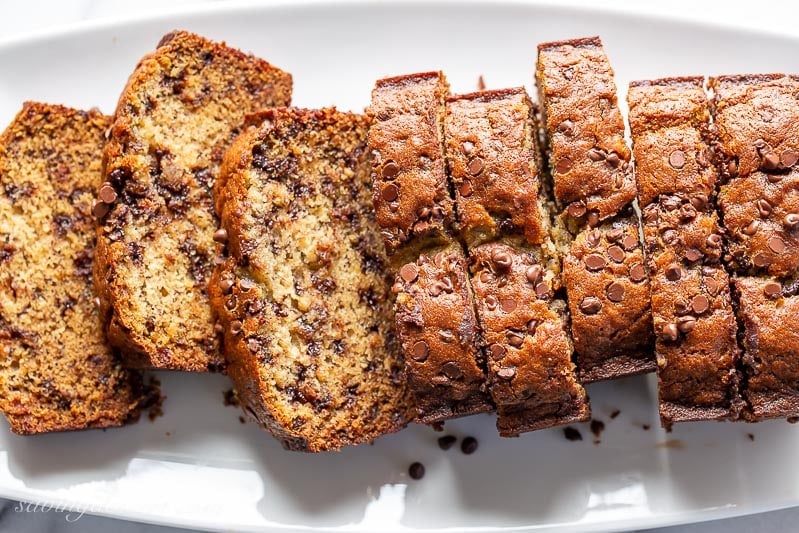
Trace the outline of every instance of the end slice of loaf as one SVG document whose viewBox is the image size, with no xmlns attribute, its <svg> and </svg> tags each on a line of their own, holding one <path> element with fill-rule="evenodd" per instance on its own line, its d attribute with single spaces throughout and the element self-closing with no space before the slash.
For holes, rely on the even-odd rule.
<svg viewBox="0 0 799 533">
<path fill-rule="evenodd" d="M 116 426 L 138 419 L 144 397 L 140 374 L 123 369 L 115 353 L 107 345 L 92 291 L 91 269 L 95 236 L 92 207 L 95 191 L 101 182 L 100 161 L 105 131 L 111 119 L 95 111 L 85 112 L 52 105 L 28 102 L 0 138 L 0 408 L 15 433 L 26 434 Z"/>
<path fill-rule="evenodd" d="M 221 224 L 226 233 L 228 257 L 216 272 L 209 288 L 224 331 L 224 345 L 230 374 L 245 409 L 290 449 L 318 452 L 366 442 L 404 427 L 411 411 L 403 377 L 403 365 L 393 324 L 391 278 L 371 198 L 370 183 L 371 164 L 366 144 L 368 124 L 367 117 L 330 110 L 279 109 L 262 114 L 263 124 L 242 134 L 226 155 L 224 169 L 225 190 L 221 196 Z"/>
<path fill-rule="evenodd" d="M 142 59 L 122 92 L 104 155 L 104 179 L 95 211 L 103 220 L 98 232 L 95 278 L 110 341 L 125 351 L 129 366 L 200 371 L 220 369 L 223 365 L 206 288 L 212 270 L 215 245 L 212 237 L 218 226 L 212 204 L 212 193 L 222 156 L 244 121 L 245 115 L 268 107 L 288 105 L 291 93 L 291 76 L 258 58 L 182 30 L 166 35 L 155 52 Z"/>
</svg>

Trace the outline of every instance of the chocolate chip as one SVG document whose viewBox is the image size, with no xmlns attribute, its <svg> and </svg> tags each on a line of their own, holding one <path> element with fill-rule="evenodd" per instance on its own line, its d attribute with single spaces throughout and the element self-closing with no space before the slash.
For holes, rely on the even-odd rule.
<svg viewBox="0 0 799 533">
<path fill-rule="evenodd" d="M 399 272 L 401 277 L 405 282 L 410 283 L 414 282 L 418 277 L 418 269 L 415 264 L 411 263 L 407 263 L 401 267 Z"/>
<path fill-rule="evenodd" d="M 514 331 L 508 331 L 507 335 L 506 335 L 508 343 L 512 346 L 517 348 L 521 346 L 524 341 L 524 337 L 521 333 Z"/>
<path fill-rule="evenodd" d="M 699 250 L 695 248 L 690 248 L 686 250 L 685 255 L 686 260 L 690 262 L 695 262 L 703 258 L 704 254 Z"/>
<path fill-rule="evenodd" d="M 679 331 L 685 334 L 689 333 L 693 331 L 696 325 L 696 318 L 690 315 L 681 317 L 677 321 L 677 327 Z"/>
<path fill-rule="evenodd" d="M 99 197 L 101 201 L 107 204 L 112 204 L 117 198 L 117 194 L 113 186 L 108 181 L 102 184 L 99 190 Z"/>
<path fill-rule="evenodd" d="M 666 268 L 665 274 L 666 278 L 670 281 L 676 281 L 680 279 L 682 275 L 682 269 L 679 264 L 673 263 Z"/>
<path fill-rule="evenodd" d="M 791 214 L 786 215 L 783 221 L 785 227 L 790 230 L 795 230 L 799 229 L 799 214 L 793 213 L 789 213 Z"/>
<path fill-rule="evenodd" d="M 461 450 L 463 454 L 469 455 L 474 453 L 478 448 L 478 441 L 473 437 L 469 436 L 464 438 L 461 444 Z"/>
<path fill-rule="evenodd" d="M 585 215 L 587 210 L 585 205 L 582 201 L 571 202 L 567 208 L 567 214 L 572 217 L 579 218 Z"/>
<path fill-rule="evenodd" d="M 721 235 L 714 233 L 708 236 L 706 240 L 706 245 L 710 248 L 720 248 L 723 242 Z"/>
<path fill-rule="evenodd" d="M 503 311 L 507 313 L 513 312 L 517 308 L 517 304 L 516 300 L 511 298 L 510 298 L 500 300 L 500 305 Z"/>
<path fill-rule="evenodd" d="M 584 314 L 588 315 L 592 315 L 596 314 L 600 311 L 602 307 L 602 303 L 598 298 L 594 297 L 584 297 L 579 304 L 579 308 Z"/>
<path fill-rule="evenodd" d="M 646 271 L 643 265 L 639 263 L 633 266 L 630 270 L 630 279 L 634 282 L 639 282 L 643 281 L 647 278 Z"/>
<path fill-rule="evenodd" d="M 766 170 L 774 170 L 779 167 L 780 159 L 775 152 L 769 152 L 762 155 L 762 167 Z"/>
<path fill-rule="evenodd" d="M 604 152 L 598 149 L 590 149 L 587 154 L 589 159 L 592 161 L 596 162 L 604 160 L 605 158 Z"/>
<path fill-rule="evenodd" d="M 491 294 L 487 295 L 484 300 L 487 309 L 491 311 L 493 311 L 497 307 L 499 303 L 497 297 Z"/>
<path fill-rule="evenodd" d="M 420 363 L 426 361 L 429 355 L 429 349 L 428 345 L 425 341 L 421 340 L 415 343 L 411 349 L 411 353 L 413 360 Z"/>
<path fill-rule="evenodd" d="M 468 164 L 468 171 L 472 176 L 476 176 L 480 174 L 484 168 L 484 164 L 483 160 L 479 157 L 474 157 Z"/>
<path fill-rule="evenodd" d="M 445 329 L 441 329 L 438 333 L 441 341 L 445 343 L 451 343 L 455 341 L 455 336 L 451 330 Z"/>
<path fill-rule="evenodd" d="M 606 294 L 609 300 L 617 303 L 622 301 L 624 297 L 625 291 L 624 285 L 617 281 L 613 281 L 606 289 Z"/>
<path fill-rule="evenodd" d="M 227 243 L 228 239 L 228 233 L 226 229 L 220 228 L 214 232 L 213 236 L 213 240 L 218 243 L 223 243 L 221 244 Z"/>
<path fill-rule="evenodd" d="M 625 258 L 625 251 L 620 247 L 615 245 L 608 248 L 607 252 L 609 256 L 614 262 L 618 263 L 622 263 Z"/>
<path fill-rule="evenodd" d="M 769 299 L 774 299 L 778 297 L 782 294 L 782 287 L 780 283 L 773 281 L 769 281 L 771 282 L 766 283 L 763 290 L 766 297 L 771 298 Z"/>
<path fill-rule="evenodd" d="M 456 437 L 452 435 L 445 435 L 437 439 L 438 445 L 440 449 L 445 451 L 450 449 L 457 441 Z"/>
<path fill-rule="evenodd" d="M 571 136 L 573 133 L 573 125 L 572 121 L 567 119 L 560 123 L 557 127 L 557 131 L 567 136 Z"/>
<path fill-rule="evenodd" d="M 786 150 L 782 152 L 780 158 L 780 162 L 783 167 L 789 168 L 796 164 L 799 159 L 799 155 L 796 151 L 790 150 Z"/>
<path fill-rule="evenodd" d="M 622 247 L 627 251 L 631 251 L 638 247 L 639 242 L 637 237 L 633 235 L 629 235 L 624 238 L 622 242 Z"/>
<path fill-rule="evenodd" d="M 695 314 L 701 314 L 705 312 L 709 309 L 710 305 L 710 301 L 706 296 L 702 295 L 697 295 L 692 299 L 691 303 L 691 307 Z"/>
<path fill-rule="evenodd" d="M 618 154 L 614 152 L 611 152 L 607 154 L 606 160 L 613 168 L 617 168 L 620 164 L 621 160 Z"/>
<path fill-rule="evenodd" d="M 753 262 L 756 266 L 761 268 L 765 268 L 769 266 L 773 263 L 773 260 L 769 254 L 763 253 L 757 253 L 753 258 Z"/>
<path fill-rule="evenodd" d="M 677 231 L 672 229 L 668 229 L 663 232 L 662 238 L 665 244 L 673 244 L 679 239 L 679 235 Z"/>
<path fill-rule="evenodd" d="M 526 278 L 528 282 L 534 285 L 538 284 L 541 280 L 543 275 L 543 269 L 541 265 L 535 264 L 527 268 L 526 273 Z"/>
<path fill-rule="evenodd" d="M 94 201 L 92 208 L 92 213 L 96 218 L 100 219 L 104 217 L 108 213 L 110 209 L 109 205 L 103 202 L 99 201 Z"/>
<path fill-rule="evenodd" d="M 673 211 L 681 206 L 681 202 L 680 198 L 673 196 L 669 196 L 662 198 L 661 202 L 664 208 L 669 211 Z"/>
<path fill-rule="evenodd" d="M 597 211 L 591 210 L 593 211 L 589 211 L 586 220 L 587 224 L 591 227 L 595 227 L 599 224 L 600 220 L 599 215 Z"/>
<path fill-rule="evenodd" d="M 233 336 L 238 335 L 241 333 L 243 326 L 242 322 L 238 320 L 233 320 L 230 324 L 230 331 Z"/>
<path fill-rule="evenodd" d="M 512 366 L 508 367 L 502 367 L 497 371 L 497 375 L 501 378 L 506 380 L 510 380 L 514 378 L 516 374 L 516 368 Z"/>
<path fill-rule="evenodd" d="M 728 162 L 727 167 L 728 176 L 733 177 L 737 176 L 738 172 L 738 163 L 737 159 L 733 159 Z"/>
<path fill-rule="evenodd" d="M 425 468 L 423 464 L 419 462 L 413 462 L 409 467 L 408 471 L 411 478 L 415 480 L 419 480 L 423 478 L 425 474 Z"/>
<path fill-rule="evenodd" d="M 580 431 L 575 428 L 568 426 L 563 429 L 564 435 L 567 440 L 572 441 L 583 441 Z"/>
<path fill-rule="evenodd" d="M 584 264 L 587 269 L 591 271 L 597 271 L 602 269 L 606 266 L 607 262 L 604 257 L 598 254 L 590 254 L 584 258 Z"/>
<path fill-rule="evenodd" d="M 661 331 L 661 336 L 664 340 L 671 341 L 676 341 L 679 337 L 679 331 L 677 325 L 673 323 L 669 323 L 664 325 Z"/>
<path fill-rule="evenodd" d="M 480 274 L 479 278 L 482 283 L 489 283 L 492 279 L 491 273 L 488 271 L 484 271 Z"/>
<path fill-rule="evenodd" d="M 704 194 L 701 193 L 694 196 L 690 199 L 690 202 L 693 207 L 698 210 L 703 210 L 706 208 L 709 201 L 708 197 Z"/>
<path fill-rule="evenodd" d="M 774 173 L 775 174 L 766 174 L 767 180 L 771 183 L 777 183 L 782 180 L 782 176 L 783 175 Z"/>
<path fill-rule="evenodd" d="M 499 271 L 505 271 L 509 269 L 512 265 L 512 256 L 507 252 L 503 250 L 496 249 L 491 252 L 491 258 L 495 265 Z"/>
<path fill-rule="evenodd" d="M 708 293 L 712 296 L 717 296 L 721 289 L 721 285 L 722 284 L 711 278 L 709 278 L 704 281 L 705 287 Z"/>
<path fill-rule="evenodd" d="M 774 253 L 779 254 L 783 253 L 786 249 L 786 245 L 784 241 L 780 238 L 776 236 L 772 236 L 768 241 L 768 246 Z"/>
<path fill-rule="evenodd" d="M 231 292 L 234 285 L 234 280 L 227 278 L 219 280 L 218 285 L 223 294 L 228 294 Z"/>
<path fill-rule="evenodd" d="M 606 233 L 607 240 L 611 242 L 616 243 L 622 238 L 624 234 L 624 230 L 621 228 L 613 228 Z"/>
<path fill-rule="evenodd" d="M 472 186 L 470 181 L 466 180 L 464 180 L 459 189 L 459 194 L 463 197 L 467 197 L 471 196 L 472 192 Z"/>
<path fill-rule="evenodd" d="M 757 207 L 761 217 L 768 217 L 772 212 L 772 206 L 767 200 L 763 199 L 759 199 L 757 202 Z"/>
<path fill-rule="evenodd" d="M 506 349 L 503 345 L 495 343 L 495 344 L 490 345 L 489 350 L 490 350 L 492 359 L 496 361 L 500 361 L 505 357 L 506 353 Z"/>
<path fill-rule="evenodd" d="M 255 282 L 252 280 L 247 278 L 243 278 L 239 280 L 239 286 L 242 291 L 248 291 L 255 287 Z"/>
<path fill-rule="evenodd" d="M 549 287 L 547 283 L 541 282 L 536 285 L 534 290 L 536 295 L 538 299 L 547 299 L 549 296 Z"/>
<path fill-rule="evenodd" d="M 449 379 L 454 380 L 458 379 L 463 376 L 463 373 L 459 366 L 455 362 L 451 361 L 444 364 L 442 368 L 443 374 L 447 376 Z"/>
<path fill-rule="evenodd" d="M 689 313 L 690 309 L 688 303 L 681 299 L 679 299 L 674 302 L 674 308 L 676 316 L 683 316 Z"/>
<path fill-rule="evenodd" d="M 747 226 L 742 229 L 742 233 L 748 236 L 753 236 L 757 232 L 759 228 L 761 223 L 759 220 L 755 219 L 750 222 Z"/>
<path fill-rule="evenodd" d="M 669 156 L 669 163 L 673 168 L 678 169 L 683 168 L 686 162 L 686 157 L 684 153 L 680 150 L 673 150 Z"/>
<path fill-rule="evenodd" d="M 389 160 L 383 166 L 382 170 L 382 174 L 383 178 L 390 180 L 395 178 L 399 173 L 400 169 L 398 165 L 393 161 Z"/>
<path fill-rule="evenodd" d="M 526 327 L 527 329 L 527 333 L 532 336 L 535 335 L 538 325 L 538 321 L 534 319 L 532 319 L 527 323 Z"/>
<path fill-rule="evenodd" d="M 392 183 L 383 188 L 381 195 L 383 200 L 387 202 L 393 202 L 398 198 L 399 190 L 398 186 Z"/>
<path fill-rule="evenodd" d="M 591 248 L 595 248 L 599 243 L 601 239 L 601 235 L 599 230 L 593 230 L 586 235 L 586 242 Z"/>
<path fill-rule="evenodd" d="M 461 146 L 463 152 L 467 155 L 471 153 L 474 149 L 474 147 L 475 147 L 473 143 L 469 141 L 464 141 Z"/>
<path fill-rule="evenodd" d="M 688 204 L 683 205 L 680 211 L 680 216 L 682 221 L 687 222 L 694 219 L 697 214 L 696 208 L 692 204 L 688 203 Z"/>
</svg>

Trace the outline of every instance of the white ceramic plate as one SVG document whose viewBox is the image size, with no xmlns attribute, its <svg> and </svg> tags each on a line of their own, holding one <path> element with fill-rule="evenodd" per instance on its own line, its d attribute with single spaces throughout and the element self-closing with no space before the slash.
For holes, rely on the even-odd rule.
<svg viewBox="0 0 799 533">
<path fill-rule="evenodd" d="M 583 442 L 568 442 L 559 428 L 504 440 L 496 436 L 492 417 L 485 415 L 446 424 L 448 434 L 477 436 L 481 447 L 470 457 L 457 450 L 440 451 L 433 430 L 416 426 L 367 446 L 319 456 L 289 453 L 251 423 L 241 425 L 237 409 L 222 406 L 227 379 L 220 376 L 162 374 L 163 390 L 168 397 L 163 418 L 121 429 L 21 438 L 0 427 L 0 495 L 72 510 L 72 519 L 86 512 L 172 525 L 225 530 L 439 530 L 447 528 L 580 530 L 638 528 L 748 513 L 799 504 L 799 428 L 780 421 L 751 425 L 712 423 L 685 424 L 666 434 L 658 428 L 653 376 L 589 386 L 594 414 L 608 426 L 596 445 L 587 426 L 581 427 Z M 481 73 L 490 87 L 531 85 L 537 42 L 596 34 L 604 39 L 623 93 L 627 80 L 672 75 L 797 70 L 798 41 L 790 38 L 685 22 L 539 4 L 440 4 L 305 3 L 235 8 L 216 6 L 187 14 L 109 24 L 96 24 L 0 44 L 0 125 L 8 122 L 26 98 L 112 112 L 119 92 L 139 57 L 153 48 L 161 35 L 175 28 L 189 29 L 251 51 L 294 73 L 296 105 L 363 109 L 375 79 L 385 75 L 444 68 L 456 93 L 474 90 Z M 428 468 L 425 479 L 411 482 L 406 473 L 409 463 L 419 460 Z M 612 421 L 608 415 L 617 408 L 622 413 Z"/>
</svg>

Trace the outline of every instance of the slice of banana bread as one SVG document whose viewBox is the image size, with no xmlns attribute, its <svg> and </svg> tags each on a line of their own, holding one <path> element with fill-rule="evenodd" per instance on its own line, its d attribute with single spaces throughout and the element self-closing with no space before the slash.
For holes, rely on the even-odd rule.
<svg viewBox="0 0 799 533">
<path fill-rule="evenodd" d="M 523 87 L 459 95 L 448 98 L 445 122 L 446 155 L 450 179 L 455 193 L 458 219 L 458 232 L 468 247 L 496 239 L 501 235 L 521 234 L 528 244 L 541 244 L 548 240 L 549 216 L 544 206 L 540 205 L 544 197 L 539 176 L 538 150 L 536 145 L 537 129 L 534 119 L 536 110 Z"/>
<path fill-rule="evenodd" d="M 145 398 L 140 374 L 123 369 L 116 353 L 107 346 L 93 292 L 91 274 L 95 234 L 92 201 L 101 180 L 101 152 L 110 119 L 95 111 L 86 112 L 53 105 L 27 103 L 0 137 L 0 391 L 0 408 L 15 433 L 24 434 L 118 426 L 137 419 Z"/>
<path fill-rule="evenodd" d="M 365 116 L 326 110 L 277 109 L 263 114 L 264 123 L 241 134 L 227 153 L 223 167 L 225 185 L 220 208 L 221 228 L 216 238 L 227 243 L 228 258 L 215 272 L 209 289 L 224 332 L 224 348 L 230 374 L 244 408 L 290 449 L 317 452 L 366 442 L 403 427 L 411 416 L 392 310 L 392 281 L 371 199 L 370 177 L 371 163 L 366 143 L 368 121 Z"/>
<path fill-rule="evenodd" d="M 130 78 L 120 98 L 104 154 L 104 179 L 94 211 L 100 219 L 95 266 L 95 280 L 110 341 L 124 351 L 129 366 L 196 371 L 217 370 L 223 366 L 206 287 L 213 266 L 214 246 L 213 235 L 218 226 L 212 204 L 212 190 L 224 152 L 243 123 L 245 114 L 269 107 L 290 104 L 291 76 L 262 60 L 187 32 L 179 31 L 165 36 L 154 53 L 143 58 Z"/>
<path fill-rule="evenodd" d="M 453 418 L 493 410 L 486 388 L 485 363 L 480 347 L 482 343 L 474 308 L 474 301 L 468 278 L 466 260 L 459 244 L 422 253 L 414 262 L 407 263 L 399 269 L 393 291 L 397 294 L 395 311 L 397 327 L 406 363 L 408 385 L 413 395 L 417 422 L 430 424 Z"/>
<path fill-rule="evenodd" d="M 507 437 L 551 426 L 588 420 L 590 412 L 585 391 L 577 379 L 572 357 L 572 344 L 568 331 L 568 313 L 566 303 L 554 295 L 558 285 L 559 264 L 541 253 L 541 247 L 529 248 L 511 237 L 501 241 L 482 244 L 470 250 L 470 270 L 479 320 L 483 334 L 487 361 L 489 390 L 496 405 L 498 414 L 497 425 L 500 435 Z"/>
<path fill-rule="evenodd" d="M 443 144 L 443 123 L 445 112 L 445 99 L 450 89 L 442 72 L 428 72 L 394 77 L 378 80 L 373 91 L 368 113 L 372 119 L 369 135 L 369 148 L 374 155 L 373 184 L 373 201 L 388 253 L 392 256 L 399 253 L 395 263 L 401 264 L 415 260 L 421 249 L 448 241 L 447 232 L 454 220 L 453 201 L 450 194 L 446 171 Z"/>
</svg>

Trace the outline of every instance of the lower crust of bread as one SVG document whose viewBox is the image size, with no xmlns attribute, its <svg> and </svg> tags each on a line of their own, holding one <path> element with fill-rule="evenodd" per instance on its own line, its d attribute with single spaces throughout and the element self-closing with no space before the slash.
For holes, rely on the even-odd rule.
<svg viewBox="0 0 799 533">
<path fill-rule="evenodd" d="M 461 402 L 451 402 L 435 407 L 430 407 L 420 414 L 413 420 L 417 423 L 429 425 L 434 425 L 452 419 L 483 413 L 491 413 L 494 409 L 493 405 L 485 397 L 480 396 L 473 397 Z"/>
<path fill-rule="evenodd" d="M 517 437 L 522 433 L 572 423 L 585 422 L 591 418 L 591 412 L 590 405 L 586 402 L 574 402 L 564 406 L 559 406 L 556 414 L 542 417 L 536 413 L 541 411 L 540 405 L 536 410 L 525 410 L 524 405 L 516 406 L 512 409 L 506 408 L 498 408 L 497 412 L 498 416 L 496 426 L 501 437 Z"/>
<path fill-rule="evenodd" d="M 734 409 L 728 406 L 691 406 L 665 401 L 660 401 L 659 412 L 661 425 L 665 430 L 670 430 L 673 423 L 699 421 L 710 421 L 714 420 L 721 421 L 735 419 Z"/>
<path fill-rule="evenodd" d="M 756 422 L 767 419 L 784 418 L 799 416 L 799 391 L 795 390 L 782 390 L 778 391 L 757 392 L 747 391 L 744 392 L 745 398 L 752 410 L 743 413 L 744 420 L 748 422 Z"/>
<path fill-rule="evenodd" d="M 578 367 L 578 376 L 581 382 L 585 383 L 589 383 L 643 374 L 656 371 L 657 367 L 656 361 L 651 353 L 644 353 L 633 356 L 629 355 L 616 356 L 604 359 L 597 366 L 584 366 Z"/>
</svg>

